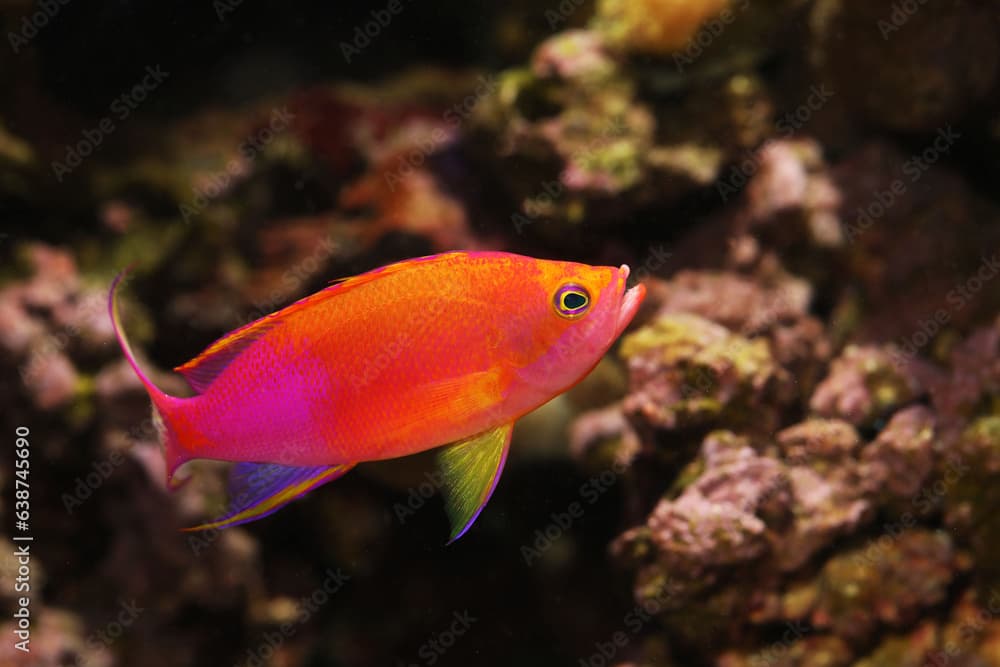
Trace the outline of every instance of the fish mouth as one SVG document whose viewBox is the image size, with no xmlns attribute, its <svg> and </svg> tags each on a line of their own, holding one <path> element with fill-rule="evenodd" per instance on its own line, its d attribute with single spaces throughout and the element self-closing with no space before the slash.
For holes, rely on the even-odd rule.
<svg viewBox="0 0 1000 667">
<path fill-rule="evenodd" d="M 615 337 L 620 336 L 636 314 L 645 296 L 646 292 L 645 286 L 640 283 L 631 288 L 627 288 L 627 282 L 630 272 L 628 265 L 622 265 L 619 270 L 619 277 L 622 291 L 620 299 L 620 307 L 617 319 Z"/>
</svg>

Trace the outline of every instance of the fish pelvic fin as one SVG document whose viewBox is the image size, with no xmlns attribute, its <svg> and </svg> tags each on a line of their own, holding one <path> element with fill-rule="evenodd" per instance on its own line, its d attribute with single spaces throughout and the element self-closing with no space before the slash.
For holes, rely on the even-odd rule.
<svg viewBox="0 0 1000 667">
<path fill-rule="evenodd" d="M 357 464 L 353 463 L 330 466 L 300 467 L 266 463 L 238 463 L 231 468 L 228 487 L 229 499 L 228 511 L 217 519 L 194 527 L 184 528 L 186 532 L 225 528 L 260 519 L 273 513 L 290 502 L 331 481 L 340 477 Z"/>
<path fill-rule="evenodd" d="M 187 399 L 170 396 L 161 391 L 149 378 L 139 365 L 122 326 L 118 301 L 119 288 L 130 272 L 130 266 L 116 276 L 110 287 L 108 304 L 109 314 L 117 341 L 127 361 L 144 387 L 152 403 L 152 420 L 164 449 L 167 466 L 167 483 L 172 488 L 176 488 L 181 484 L 174 479 L 174 473 L 181 464 L 193 457 L 182 444 L 175 427 L 175 417 L 179 408 Z"/>
<path fill-rule="evenodd" d="M 491 496 L 500 478 L 507 456 L 514 423 L 509 423 L 461 441 L 456 442 L 441 449 L 438 455 L 438 462 L 444 477 L 443 492 L 447 511 L 452 528 L 448 544 L 454 542 L 466 533 L 479 515 Z"/>
</svg>

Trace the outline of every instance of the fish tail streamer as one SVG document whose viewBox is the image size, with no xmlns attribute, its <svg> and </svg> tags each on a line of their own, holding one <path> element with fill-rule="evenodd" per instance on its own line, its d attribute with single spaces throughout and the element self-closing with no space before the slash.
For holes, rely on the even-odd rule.
<svg viewBox="0 0 1000 667">
<path fill-rule="evenodd" d="M 167 467 L 167 482 L 172 489 L 180 485 L 174 480 L 174 473 L 179 466 L 192 457 L 179 438 L 175 422 L 175 416 L 179 408 L 187 399 L 169 396 L 154 385 L 138 364 L 121 324 L 117 296 L 120 285 L 131 269 L 127 268 L 116 276 L 110 287 L 108 306 L 115 335 L 125 357 L 144 387 L 152 403 L 152 418 L 164 450 Z"/>
</svg>

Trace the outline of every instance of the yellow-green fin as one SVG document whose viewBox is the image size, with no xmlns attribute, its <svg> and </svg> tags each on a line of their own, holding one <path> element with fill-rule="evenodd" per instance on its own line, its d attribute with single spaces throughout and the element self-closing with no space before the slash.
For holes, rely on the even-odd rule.
<svg viewBox="0 0 1000 667">
<path fill-rule="evenodd" d="M 500 477 L 507 455 L 513 427 L 510 423 L 442 448 L 438 455 L 438 462 L 444 477 L 443 495 L 452 530 L 450 535 L 449 544 L 464 535 L 474 522 L 489 499 Z"/>
<path fill-rule="evenodd" d="M 190 531 L 230 527 L 262 518 L 276 511 L 293 500 L 324 484 L 340 477 L 356 464 L 344 464 L 336 466 L 325 466 L 303 467 L 263 463 L 238 463 L 231 468 L 228 490 L 230 501 L 229 512 L 215 521 L 184 529 Z"/>
</svg>

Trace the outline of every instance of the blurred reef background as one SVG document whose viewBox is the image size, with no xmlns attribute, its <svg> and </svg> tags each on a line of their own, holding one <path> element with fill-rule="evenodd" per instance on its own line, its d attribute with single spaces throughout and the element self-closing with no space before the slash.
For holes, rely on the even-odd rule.
<svg viewBox="0 0 1000 667">
<path fill-rule="evenodd" d="M 1000 1 L 982 0 L 565 0 L 547 2 L 201 3 L 10 2 L 0 7 L 0 368 L 0 418 L 6 453 L 0 466 L 0 665 L 54 667 L 516 665 L 546 667 L 847 667 L 1000 667 Z M 589 379 L 518 424 L 505 476 L 472 532 L 451 547 L 430 458 L 369 465 L 260 522 L 222 532 L 177 532 L 221 511 L 225 467 L 204 463 L 180 493 L 168 493 L 145 394 L 114 344 L 105 301 L 111 277 L 135 261 L 125 293 L 125 324 L 153 377 L 168 393 L 188 390 L 171 371 L 224 333 L 343 277 L 404 258 L 452 249 L 495 249 L 598 264 L 628 263 L 651 292 L 635 324 Z M 14 433 L 31 430 L 32 653 L 15 651 Z"/>
</svg>

